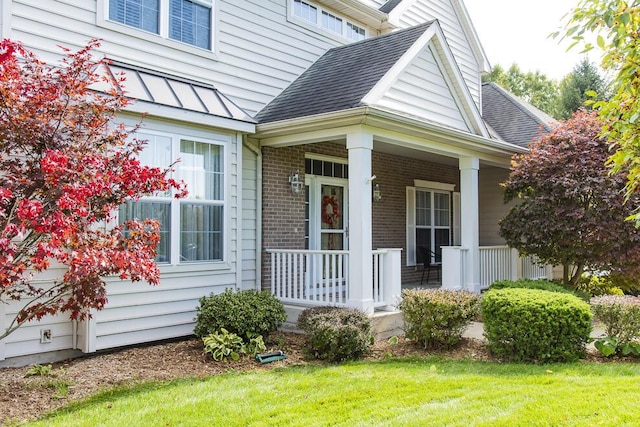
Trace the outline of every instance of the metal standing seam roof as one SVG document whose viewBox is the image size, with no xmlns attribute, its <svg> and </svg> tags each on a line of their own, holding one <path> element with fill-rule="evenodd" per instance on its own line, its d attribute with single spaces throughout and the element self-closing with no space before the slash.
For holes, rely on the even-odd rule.
<svg viewBox="0 0 640 427">
<path fill-rule="evenodd" d="M 279 95 L 260 111 L 255 117 L 261 123 L 277 121 L 347 109 L 359 106 L 364 97 L 402 56 L 435 21 L 431 21 L 417 26 L 343 46 L 330 49 L 312 65 Z"/>
<path fill-rule="evenodd" d="M 116 88 L 127 96 L 138 100 L 202 113 L 230 119 L 253 123 L 257 123 L 253 118 L 234 103 L 214 86 L 133 66 L 115 61 L 111 61 L 111 63 L 103 69 L 96 72 L 109 75 L 116 84 Z M 116 77 L 120 75 L 124 76 L 125 80 L 121 85 Z M 95 89 L 100 90 L 100 84 Z"/>
<path fill-rule="evenodd" d="M 532 140 L 539 137 L 541 132 L 549 132 L 558 123 L 552 117 L 504 89 L 495 83 L 491 82 L 482 84 L 482 102 L 483 120 L 505 141 L 525 148 Z"/>
</svg>

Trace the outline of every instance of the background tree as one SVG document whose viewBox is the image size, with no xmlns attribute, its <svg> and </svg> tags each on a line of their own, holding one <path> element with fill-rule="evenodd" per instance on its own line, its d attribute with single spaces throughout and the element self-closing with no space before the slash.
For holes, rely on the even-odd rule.
<svg viewBox="0 0 640 427">
<path fill-rule="evenodd" d="M 599 136 L 600 126 L 595 113 L 582 110 L 554 130 L 530 145 L 530 152 L 514 156 L 510 176 L 504 184 L 506 201 L 519 201 L 500 222 L 500 233 L 510 245 L 524 254 L 537 256 L 543 263 L 565 266 L 564 282 L 575 286 L 585 269 L 631 273 L 640 268 L 640 231 L 625 219 L 632 211 L 624 202 L 623 190 L 626 177 L 622 174 L 611 175 L 605 163 L 609 155 L 609 144 Z M 575 267 L 570 272 L 569 266 Z"/>
<path fill-rule="evenodd" d="M 588 92 L 595 91 L 597 94 L 596 100 L 606 100 L 608 97 L 608 83 L 601 75 L 596 65 L 585 58 L 574 67 L 571 73 L 566 75 L 559 85 L 559 100 L 558 119 L 567 119 L 571 117 L 575 111 L 581 108 L 590 108 L 593 104 L 585 105 L 585 101 L 595 99 L 586 95 Z"/>
<path fill-rule="evenodd" d="M 633 196 L 638 192 L 640 184 L 640 0 L 580 0 L 567 24 L 564 36 L 572 40 L 571 47 L 577 44 L 583 45 L 586 51 L 595 48 L 585 37 L 592 33 L 596 35 L 595 43 L 603 53 L 601 66 L 605 71 L 609 71 L 614 75 L 612 96 L 608 100 L 596 102 L 594 106 L 598 111 L 603 123 L 602 136 L 612 141 L 612 147 L 615 151 L 610 159 L 614 172 L 625 172 L 627 177 L 626 186 L 626 198 L 634 198 L 634 212 L 632 218 L 640 225 L 639 205 Z"/>
<path fill-rule="evenodd" d="M 549 78 L 545 75 L 538 71 L 534 72 L 522 72 L 515 62 L 506 72 L 500 65 L 494 66 L 491 73 L 483 76 L 483 81 L 488 82 L 494 82 L 515 95 L 555 118 L 558 116 L 558 85 L 555 80 Z"/>
<path fill-rule="evenodd" d="M 135 281 L 159 282 L 159 272 L 154 260 L 159 234 L 157 221 L 131 221 L 110 229 L 99 226 L 111 220 L 114 211 L 120 204 L 153 192 L 175 190 L 178 196 L 183 195 L 183 186 L 166 176 L 168 171 L 141 165 L 137 158 L 145 143 L 132 137 L 135 131 L 114 123 L 114 115 L 129 103 L 124 96 L 112 89 L 105 95 L 89 89 L 101 79 L 94 71 L 96 66 L 105 65 L 105 60 L 91 61 L 91 50 L 99 45 L 95 41 L 74 54 L 67 49 L 59 68 L 47 65 L 17 43 L 5 39 L 0 44 L 0 304 L 11 300 L 26 302 L 8 328 L 0 333 L 1 340 L 27 321 L 66 311 L 73 320 L 86 318 L 90 308 L 102 309 L 106 302 L 105 276 L 114 276 Z M 66 266 L 64 275 L 46 286 L 41 286 L 33 278 L 53 264 Z M 104 83 L 114 87 L 113 81 L 105 79 Z"/>
</svg>

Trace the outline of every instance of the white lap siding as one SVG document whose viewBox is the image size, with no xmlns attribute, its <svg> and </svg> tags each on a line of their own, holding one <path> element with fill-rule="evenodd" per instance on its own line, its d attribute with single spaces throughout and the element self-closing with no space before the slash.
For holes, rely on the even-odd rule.
<svg viewBox="0 0 640 427">
<path fill-rule="evenodd" d="M 99 22 L 97 11 L 100 1 L 74 0 L 13 0 L 11 9 L 10 28 L 4 32 L 35 50 L 47 61 L 55 61 L 59 56 L 59 44 L 73 49 L 83 46 L 91 38 L 102 39 L 101 51 L 113 59 L 214 85 L 252 116 L 278 94 L 329 48 L 339 45 L 340 41 L 302 27 L 287 19 L 287 0 L 213 0 L 214 52 L 183 44 L 112 22 Z"/>
</svg>

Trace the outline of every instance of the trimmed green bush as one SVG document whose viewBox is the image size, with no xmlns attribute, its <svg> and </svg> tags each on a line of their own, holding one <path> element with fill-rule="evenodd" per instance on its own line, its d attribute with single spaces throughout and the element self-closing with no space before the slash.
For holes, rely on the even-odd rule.
<svg viewBox="0 0 640 427">
<path fill-rule="evenodd" d="M 618 346 L 623 346 L 628 343 L 640 339 L 640 298 L 632 296 L 608 295 L 591 298 L 591 308 L 596 319 L 603 323 L 605 327 L 605 335 L 609 337 L 616 337 Z"/>
<path fill-rule="evenodd" d="M 405 324 L 405 331 L 406 337 L 417 342 L 426 348 L 451 348 L 461 341 L 464 330 L 478 315 L 480 310 L 479 295 L 465 291 L 438 290 L 406 290 L 402 292 L 399 308 L 403 313 Z"/>
<path fill-rule="evenodd" d="M 481 304 L 485 335 L 488 341 L 488 348 L 495 355 L 506 360 L 532 362 L 549 362 L 574 361 L 585 355 L 585 349 L 591 330 L 591 312 L 588 304 L 577 297 L 568 294 L 531 289 L 512 289 L 507 288 L 489 290 L 483 296 Z"/>
<path fill-rule="evenodd" d="M 504 289 L 508 288 L 513 289 L 515 288 L 520 289 L 534 289 L 560 293 L 570 294 L 578 297 L 587 302 L 589 301 L 590 295 L 580 290 L 569 289 L 558 283 L 544 279 L 539 279 L 535 280 L 531 279 L 520 279 L 516 281 L 506 280 L 497 281 L 490 285 L 490 289 Z"/>
<path fill-rule="evenodd" d="M 196 322 L 194 334 L 201 338 L 217 332 L 224 328 L 229 332 L 239 335 L 243 340 L 248 341 L 259 334 L 266 338 L 270 333 L 278 329 L 286 319 L 286 314 L 283 304 L 276 298 L 265 291 L 248 290 L 235 292 L 227 288 L 222 294 L 212 294 L 208 297 L 199 298 L 200 305 L 197 309 Z"/>
<path fill-rule="evenodd" d="M 367 353 L 373 341 L 371 333 L 370 320 L 367 315 L 358 310 L 350 308 L 324 307 L 306 309 L 300 313 L 297 323 L 298 328 L 304 331 L 307 335 L 305 343 L 305 350 L 308 355 L 317 359 L 338 362 L 346 360 L 357 360 Z"/>
</svg>

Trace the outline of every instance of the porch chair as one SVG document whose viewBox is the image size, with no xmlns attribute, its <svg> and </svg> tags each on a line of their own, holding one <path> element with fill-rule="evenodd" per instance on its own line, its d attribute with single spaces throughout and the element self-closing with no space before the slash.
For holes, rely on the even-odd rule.
<svg viewBox="0 0 640 427">
<path fill-rule="evenodd" d="M 435 252 L 424 246 L 421 246 L 417 248 L 420 252 L 423 262 L 423 272 L 421 280 L 421 287 L 424 281 L 425 271 L 427 274 L 427 284 L 429 283 L 430 275 L 432 270 L 435 270 L 437 280 L 440 281 L 440 274 L 442 266 L 442 262 L 435 262 Z M 434 260 L 432 263 L 432 259 Z"/>
</svg>

